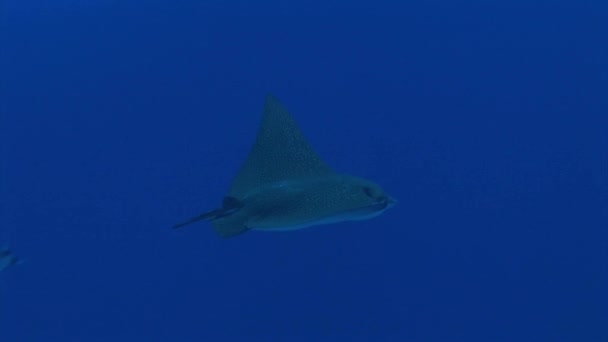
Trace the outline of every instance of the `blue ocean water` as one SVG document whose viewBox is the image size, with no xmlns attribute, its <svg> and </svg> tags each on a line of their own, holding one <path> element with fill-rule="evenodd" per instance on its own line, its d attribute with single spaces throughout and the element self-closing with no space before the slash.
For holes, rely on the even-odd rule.
<svg viewBox="0 0 608 342">
<path fill-rule="evenodd" d="M 608 43 L 608 7 L 600 1 L 410 1 L 406 2 L 150 1 L 3 1 L 0 5 L 0 115 L 1 171 L 0 246 L 7 244 L 26 262 L 0 273 L 0 342 L 202 341 L 608 341 Z M 230 240 L 220 239 L 206 222 L 174 232 L 171 225 L 217 206 L 251 147 L 268 91 L 277 96 L 291 112 L 316 150 L 334 169 L 376 180 L 400 203 L 376 219 L 323 226 L 287 233 L 251 232 Z"/>
</svg>

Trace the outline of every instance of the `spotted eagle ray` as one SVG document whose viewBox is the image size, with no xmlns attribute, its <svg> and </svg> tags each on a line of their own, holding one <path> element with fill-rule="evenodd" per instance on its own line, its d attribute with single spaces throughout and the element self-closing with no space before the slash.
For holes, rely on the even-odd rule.
<svg viewBox="0 0 608 342">
<path fill-rule="evenodd" d="M 21 263 L 22 261 L 16 256 L 15 256 L 8 248 L 4 247 L 0 249 L 0 272 L 1 272 L 13 266 Z"/>
<path fill-rule="evenodd" d="M 211 221 L 216 233 L 225 238 L 236 236 L 250 230 L 277 231 L 293 230 L 316 225 L 352 220 L 361 220 L 371 218 L 380 214 L 397 202 L 387 194 L 374 182 L 350 175 L 337 173 L 322 160 L 309 144 L 288 111 L 273 95 L 267 95 L 262 121 L 254 144 L 246 161 L 233 181 L 229 193 L 224 199 L 221 207 L 204 213 L 173 227 L 178 228 L 202 220 Z"/>
</svg>

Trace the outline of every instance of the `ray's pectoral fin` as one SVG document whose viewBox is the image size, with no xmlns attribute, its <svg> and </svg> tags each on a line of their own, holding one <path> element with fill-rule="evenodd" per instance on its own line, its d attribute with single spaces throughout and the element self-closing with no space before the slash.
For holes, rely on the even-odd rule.
<svg viewBox="0 0 608 342">
<path fill-rule="evenodd" d="M 228 196 L 224 198 L 223 202 L 222 207 L 199 215 L 190 219 L 187 221 L 174 225 L 173 228 L 176 229 L 202 220 L 213 221 L 217 220 L 217 219 L 229 216 L 235 213 L 242 208 L 243 204 L 236 198 Z"/>
</svg>

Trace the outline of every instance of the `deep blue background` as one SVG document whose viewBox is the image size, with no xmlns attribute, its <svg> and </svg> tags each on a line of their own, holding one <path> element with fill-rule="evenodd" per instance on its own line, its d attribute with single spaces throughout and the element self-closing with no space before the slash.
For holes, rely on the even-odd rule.
<svg viewBox="0 0 608 342">
<path fill-rule="evenodd" d="M 390 3 L 202 1 L 3 1 L 0 8 L 2 185 L 0 235 L 27 263 L 0 274 L 0 341 L 152 341 L 608 341 L 608 10 L 602 1 L 515 1 L 491 2 L 410 1 L 400 5 Z M 170 225 L 218 205 L 255 137 L 266 92 L 272 92 L 284 102 L 320 154 L 338 170 L 374 179 L 399 200 L 399 205 L 376 219 L 279 234 L 252 232 L 228 241 L 218 238 L 207 223 L 177 232 Z"/>
</svg>

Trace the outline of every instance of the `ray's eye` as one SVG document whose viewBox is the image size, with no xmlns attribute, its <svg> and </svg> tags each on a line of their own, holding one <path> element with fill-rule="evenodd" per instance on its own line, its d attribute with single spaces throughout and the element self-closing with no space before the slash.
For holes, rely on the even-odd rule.
<svg viewBox="0 0 608 342">
<path fill-rule="evenodd" d="M 366 195 L 371 198 L 375 198 L 374 193 L 372 188 L 368 187 L 363 187 L 363 190 Z"/>
</svg>

